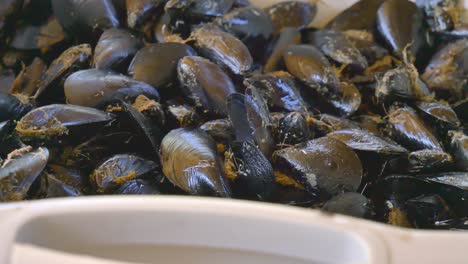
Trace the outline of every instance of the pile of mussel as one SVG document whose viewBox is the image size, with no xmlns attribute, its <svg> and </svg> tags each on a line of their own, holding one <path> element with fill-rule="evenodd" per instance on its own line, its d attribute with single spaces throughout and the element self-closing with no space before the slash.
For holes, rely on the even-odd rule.
<svg viewBox="0 0 468 264">
<path fill-rule="evenodd" d="M 361 0 L 345 10 L 322 28 L 309 27 L 320 9 L 314 2 L 284 1 L 265 8 L 258 8 L 243 0 L 3 0 L 0 9 L 0 202 L 89 195 L 132 194 L 160 195 L 167 194 L 225 197 L 288 204 L 370 219 L 399 226 L 432 229 L 468 229 L 468 11 L 456 0 L 409 1 L 405 0 Z"/>
</svg>

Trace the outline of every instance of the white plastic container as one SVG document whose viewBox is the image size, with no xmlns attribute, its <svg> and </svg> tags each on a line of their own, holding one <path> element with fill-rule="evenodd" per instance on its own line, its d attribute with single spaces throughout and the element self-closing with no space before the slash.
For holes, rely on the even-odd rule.
<svg viewBox="0 0 468 264">
<path fill-rule="evenodd" d="M 468 260 L 465 253 L 468 248 L 468 233 L 461 232 L 409 230 L 338 215 L 326 214 L 316 210 L 296 208 L 279 205 L 224 199 L 168 196 L 102 197 L 56 199 L 0 205 L 0 264 L 96 264 L 141 263 L 196 264 L 216 263 L 221 264 L 408 264 L 422 263 L 427 264 L 467 264 Z M 323 0 L 318 2 L 319 10 L 314 25 L 321 26 L 337 13 L 351 5 L 355 0 Z M 282 0 L 253 0 L 258 6 L 265 6 Z"/>
</svg>

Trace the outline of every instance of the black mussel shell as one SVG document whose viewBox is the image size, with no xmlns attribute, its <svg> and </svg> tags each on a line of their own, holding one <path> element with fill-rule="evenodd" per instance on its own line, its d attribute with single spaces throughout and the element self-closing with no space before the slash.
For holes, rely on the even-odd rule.
<svg viewBox="0 0 468 264">
<path fill-rule="evenodd" d="M 87 175 L 85 175 L 78 169 L 70 167 L 54 164 L 50 164 L 50 161 L 46 168 L 46 173 L 54 178 L 54 180 L 81 192 L 85 190 L 87 187 L 88 182 Z"/>
<path fill-rule="evenodd" d="M 461 131 L 455 131 L 450 133 L 451 135 L 450 149 L 452 154 L 454 155 L 455 161 L 458 168 L 459 169 L 463 171 L 467 171 L 468 173 L 468 136 L 467 136 Z"/>
<path fill-rule="evenodd" d="M 444 199 L 438 195 L 422 195 L 411 199 L 406 202 L 406 206 L 408 213 L 409 219 L 415 227 L 420 228 L 432 228 L 439 222 L 450 220 L 456 218 L 455 214 Z"/>
<path fill-rule="evenodd" d="M 322 210 L 329 212 L 362 218 L 367 218 L 372 216 L 372 207 L 370 202 L 368 198 L 361 194 L 353 192 L 348 192 L 337 195 L 328 201 L 323 205 Z"/>
<path fill-rule="evenodd" d="M 395 100 L 403 100 L 407 101 L 422 100 L 427 98 L 430 96 L 430 92 L 428 88 L 415 74 L 417 74 L 412 66 L 409 67 L 405 65 L 394 69 L 388 70 L 382 77 L 377 80 L 377 84 L 375 90 L 375 97 L 381 102 L 391 102 Z"/>
<path fill-rule="evenodd" d="M 161 163 L 164 175 L 174 184 L 186 192 L 195 195 L 202 195 L 228 197 L 231 195 L 224 175 L 222 162 L 217 153 L 216 146 L 214 142 L 207 134 L 200 130 L 196 129 L 187 129 L 181 128 L 173 130 L 166 135 L 162 141 L 160 151 Z"/>
<path fill-rule="evenodd" d="M 218 17 L 222 16 L 230 11 L 234 3 L 234 0 L 169 0 L 166 4 L 164 8 L 171 16 L 187 16 L 188 18 L 199 19 L 207 18 L 212 17 Z"/>
<path fill-rule="evenodd" d="M 17 124 L 16 131 L 22 139 L 41 139 L 43 140 L 65 135 L 69 133 L 72 128 L 79 130 L 78 127 L 89 126 L 103 126 L 113 120 L 113 116 L 97 109 L 73 105 L 57 104 L 53 104 L 34 109 L 24 116 Z M 80 134 L 84 134 L 83 131 L 76 131 Z"/>
<path fill-rule="evenodd" d="M 0 72 L 0 93 L 8 93 L 11 88 L 15 79 L 15 73 L 13 70 L 9 69 L 8 70 L 4 70 Z"/>
<path fill-rule="evenodd" d="M 302 28 L 307 26 L 311 23 L 315 16 L 317 12 L 317 8 L 316 4 L 312 2 L 290 1 L 285 1 L 273 5 L 265 9 L 269 15 L 272 21 L 274 28 L 275 32 L 279 33 L 286 27 Z"/>
<path fill-rule="evenodd" d="M 58 97 L 63 97 L 63 90 L 59 90 L 62 86 L 61 82 L 65 80 L 68 75 L 75 71 L 88 67 L 92 54 L 92 50 L 90 44 L 83 44 L 71 47 L 64 51 L 58 58 L 53 61 L 47 70 L 42 76 L 39 82 L 37 91 L 34 96 L 35 100 L 48 102 L 53 98 L 58 96 L 53 92 L 59 93 Z"/>
<path fill-rule="evenodd" d="M 176 84 L 177 78 L 177 64 L 182 57 L 196 55 L 196 52 L 188 45 L 177 43 L 159 43 L 147 46 L 138 51 L 129 67 L 128 72 L 134 79 L 145 82 L 155 87 L 164 88 L 172 84 Z"/>
<path fill-rule="evenodd" d="M 437 125 L 443 129 L 450 130 L 457 129 L 460 125 L 460 121 L 457 116 L 453 109 L 448 105 L 436 102 L 423 102 L 425 101 L 416 103 L 417 109 L 424 113 L 424 114 L 433 124 Z"/>
<path fill-rule="evenodd" d="M 33 106 L 29 100 L 28 96 L 19 95 L 21 94 L 16 95 L 5 93 L 0 93 L 0 122 L 11 120 L 16 120 L 22 117 L 33 109 Z"/>
<path fill-rule="evenodd" d="M 105 193 L 110 194 L 127 182 L 134 179 L 147 177 L 148 178 L 156 181 L 161 180 L 161 176 L 157 171 L 158 165 L 154 162 L 134 155 L 126 154 L 120 154 L 109 158 L 99 165 L 90 176 L 90 181 L 92 185 L 96 190 L 97 193 Z"/>
<path fill-rule="evenodd" d="M 64 92 L 68 103 L 77 105 L 93 107 L 101 104 L 104 102 L 120 98 L 127 100 L 130 100 L 140 95 L 144 95 L 152 99 L 159 100 L 159 94 L 155 88 L 143 82 L 137 81 L 124 75 L 107 70 L 90 69 L 76 72 L 72 74 L 65 80 L 64 87 Z"/>
<path fill-rule="evenodd" d="M 258 92 L 266 102 L 270 111 L 284 111 L 293 112 L 291 111 L 307 112 L 308 105 L 302 96 L 299 88 L 293 76 L 286 72 L 273 72 L 271 73 L 254 75 L 244 80 L 244 85 L 255 87 Z"/>
<path fill-rule="evenodd" d="M 221 66 L 229 69 L 233 74 L 243 74 L 249 71 L 252 66 L 253 60 L 247 47 L 238 39 L 232 35 L 223 31 L 216 26 L 212 25 L 206 25 L 194 30 L 191 36 L 195 41 L 195 45 L 200 53 L 214 62 Z"/>
<path fill-rule="evenodd" d="M 424 43 L 425 37 L 423 26 L 423 14 L 414 3 L 407 0 L 389 0 L 382 3 L 377 12 L 377 27 L 380 34 L 387 44 L 397 55 L 401 56 L 407 46 L 414 57 L 418 51 Z"/>
<path fill-rule="evenodd" d="M 10 46 L 20 50 L 48 49 L 61 42 L 65 40 L 66 36 L 61 26 L 57 20 L 53 17 L 52 17 L 43 24 L 38 26 L 32 25 L 26 25 L 17 29 L 14 37 L 10 45 Z"/>
<path fill-rule="evenodd" d="M 353 83 L 349 82 L 340 82 L 336 94 L 331 95 L 327 103 L 331 105 L 332 109 L 330 111 L 333 113 L 339 114 L 341 116 L 347 117 L 355 113 L 359 108 L 361 104 L 362 99 L 361 94 L 358 89 Z M 323 90 L 318 92 L 325 96 L 329 92 Z M 329 108 L 326 105 L 325 108 Z"/>
<path fill-rule="evenodd" d="M 187 97 L 195 106 L 214 114 L 225 116 L 227 112 L 225 101 L 228 96 L 236 92 L 235 87 L 230 77 L 217 65 L 204 58 L 195 56 L 187 56 L 180 60 L 177 68 L 178 78 L 182 86 L 184 93 Z"/>
<path fill-rule="evenodd" d="M 240 142 L 248 141 L 255 142 L 259 148 L 266 157 L 270 157 L 274 149 L 274 143 L 271 132 L 271 122 L 268 109 L 262 98 L 258 94 L 255 89 L 249 88 L 245 95 L 237 93 L 233 94 L 227 98 L 228 115 L 234 129 L 237 141 L 242 141 Z"/>
<path fill-rule="evenodd" d="M 468 59 L 468 43 L 467 39 L 461 39 L 461 40 L 454 42 L 448 44 L 436 53 L 432 58 L 421 77 L 427 84 L 432 91 L 436 92 L 437 95 L 451 100 L 465 99 L 463 98 L 467 95 L 468 79 L 468 65 L 466 62 Z"/>
<path fill-rule="evenodd" d="M 29 146 L 11 152 L 8 156 L 7 159 L 2 162 L 0 172 L 0 201 L 4 202 L 7 201 L 16 201 L 23 200 L 26 196 L 31 186 L 44 169 L 49 158 L 49 151 L 45 148 L 34 149 Z"/>
<path fill-rule="evenodd" d="M 9 121 L 6 121 L 0 122 L 0 145 L 4 146 L 3 145 L 4 140 L 13 132 L 15 126 L 13 121 L 7 120 Z"/>
<path fill-rule="evenodd" d="M 112 28 L 103 32 L 95 48 L 93 60 L 93 65 L 98 69 L 112 69 L 117 71 L 122 70 L 126 70 L 130 62 L 139 49 L 141 48 L 143 44 L 140 39 L 128 31 L 123 29 Z"/>
<path fill-rule="evenodd" d="M 453 157 L 449 154 L 442 151 L 434 150 L 430 150 L 424 149 L 426 150 L 420 150 L 409 153 L 408 158 L 408 162 L 407 171 L 412 172 L 422 172 L 424 171 L 429 172 L 433 172 L 438 170 L 450 168 L 453 164 Z M 401 166 L 404 164 L 400 164 L 397 166 Z"/>
<path fill-rule="evenodd" d="M 197 127 L 200 121 L 200 117 L 194 108 L 188 105 L 184 104 L 174 104 L 168 102 L 166 113 L 167 120 L 168 126 L 172 128 L 189 127 Z"/>
<path fill-rule="evenodd" d="M 247 141 L 243 142 L 235 141 L 230 146 L 230 151 L 225 153 L 225 163 L 224 168 L 226 176 L 233 181 L 233 191 L 235 196 L 243 198 L 258 200 L 269 200 L 271 197 L 275 183 L 274 171 L 269 161 L 257 147 L 252 143 Z"/>
<path fill-rule="evenodd" d="M 448 185 L 456 187 L 463 190 L 468 190 L 468 173 L 466 172 L 441 172 L 443 173 L 425 175 L 419 176 L 421 177 L 432 182 Z"/>
<path fill-rule="evenodd" d="M 74 197 L 83 195 L 83 194 L 80 189 L 77 188 L 73 186 L 67 184 L 63 182 L 52 174 L 48 173 L 44 173 L 42 176 L 44 179 L 46 186 L 44 191 L 45 193 L 44 198 L 65 197 Z"/>
<path fill-rule="evenodd" d="M 373 114 L 369 114 L 367 115 L 363 115 L 357 116 L 354 120 L 359 123 L 359 127 L 363 130 L 365 130 L 374 134 L 378 136 L 383 136 L 383 128 L 385 124 L 385 123 L 382 117 L 378 115 Z"/>
<path fill-rule="evenodd" d="M 302 113 L 296 112 L 291 112 L 281 119 L 279 124 L 278 131 L 278 136 L 277 143 L 281 145 L 293 145 L 306 142 L 311 138 L 311 134 L 309 128 L 306 117 Z"/>
<path fill-rule="evenodd" d="M 335 62 L 348 67 L 352 72 L 357 73 L 361 73 L 367 68 L 368 64 L 366 59 L 361 53 L 353 44 L 349 39 L 347 35 L 343 33 L 338 31 L 328 30 L 318 30 L 308 35 L 307 43 L 313 45 L 321 51 L 325 55 L 331 59 Z"/>
<path fill-rule="evenodd" d="M 127 23 L 128 27 L 133 29 L 138 27 L 147 22 L 158 10 L 166 1 L 164 0 L 125 0 L 127 16 Z"/>
<path fill-rule="evenodd" d="M 15 18 L 18 14 L 18 12 L 22 9 L 23 1 L 24 0 L 7 0 L 2 2 L 0 9 L 0 37 L 4 37 L 8 31 L 9 27 L 11 23 L 13 18 Z"/>
<path fill-rule="evenodd" d="M 331 138 L 324 137 L 318 139 L 312 140 L 302 144 L 276 151 L 273 156 L 273 163 L 275 170 L 280 172 L 293 179 L 307 190 L 315 196 L 321 199 L 326 199 L 344 192 L 352 192 L 357 190 L 361 182 L 363 171 L 361 162 L 354 151 L 341 142 Z"/>
<path fill-rule="evenodd" d="M 152 117 L 145 115 L 137 105 L 131 105 L 122 101 L 117 104 L 115 108 L 117 116 L 117 120 L 121 128 L 116 131 L 125 132 L 130 132 L 135 135 L 135 142 L 129 147 L 138 149 L 134 150 L 139 154 L 152 160 L 158 160 L 159 158 L 158 153 L 163 135 L 162 127 L 160 127 L 160 122 L 156 122 Z M 110 108 L 111 111 L 114 108 Z"/>
<path fill-rule="evenodd" d="M 353 30 L 349 30 L 344 32 L 348 37 L 348 39 L 361 54 L 366 58 L 368 65 L 372 65 L 389 54 L 388 50 L 375 42 L 374 38 L 371 34 L 366 31 Z"/>
<path fill-rule="evenodd" d="M 468 98 L 465 99 L 457 102 L 452 105 L 453 110 L 455 111 L 457 116 L 464 124 L 467 123 L 468 123 Z"/>
<path fill-rule="evenodd" d="M 326 28 L 327 28 L 339 31 L 352 30 L 365 30 L 370 32 L 374 32 L 375 23 L 378 9 L 385 0 L 360 0 L 345 10 L 327 24 Z"/>
<path fill-rule="evenodd" d="M 267 60 L 264 66 L 263 71 L 266 73 L 277 71 L 284 69 L 283 53 L 288 46 L 293 45 L 297 45 L 301 43 L 301 33 L 295 28 L 288 27 L 283 29 L 277 38 L 272 48 L 272 51 Z"/>
<path fill-rule="evenodd" d="M 343 129 L 345 130 L 340 130 L 329 133 L 327 136 L 328 137 L 338 140 L 345 144 L 352 149 L 361 151 L 377 153 L 385 155 L 400 155 L 408 153 L 406 149 L 398 144 L 387 139 L 382 138 L 370 132 L 364 130 L 356 129 Z"/>
<path fill-rule="evenodd" d="M 28 67 L 24 68 L 16 77 L 10 88 L 10 92 L 14 94 L 22 94 L 27 96 L 31 96 L 35 94 L 38 88 L 38 84 L 41 78 L 47 69 L 47 66 L 43 60 L 37 57 L 31 62 L 31 63 Z"/>
<path fill-rule="evenodd" d="M 51 0 L 53 12 L 55 16 L 66 31 L 73 35 L 87 36 L 98 30 L 104 30 L 113 27 L 119 27 L 119 20 L 117 16 L 117 13 L 111 0 Z"/>
<path fill-rule="evenodd" d="M 112 194 L 129 195 L 151 195 L 160 194 L 160 190 L 155 186 L 155 184 L 150 181 L 142 179 L 136 179 L 125 182 L 119 189 L 118 189 Z"/>
<path fill-rule="evenodd" d="M 235 9 L 221 17 L 215 20 L 215 23 L 228 32 L 240 39 L 249 49 L 254 59 L 263 59 L 265 52 L 265 48 L 273 36 L 273 24 L 267 13 L 261 9 L 250 6 L 249 7 L 239 8 Z"/>
<path fill-rule="evenodd" d="M 325 56 L 316 48 L 310 45 L 290 45 L 284 52 L 283 57 L 286 67 L 291 74 L 300 79 L 306 82 L 316 84 L 328 85 L 333 88 L 339 87 L 339 80 Z"/>
<path fill-rule="evenodd" d="M 445 230 L 458 231 L 464 231 L 468 230 L 468 218 L 461 218 L 457 219 L 452 219 L 444 221 L 440 221 L 436 222 L 434 228 L 437 229 Z"/>
<path fill-rule="evenodd" d="M 163 128 L 166 123 L 166 115 L 165 113 L 162 105 L 154 99 L 151 99 L 142 94 L 139 94 L 135 99 L 132 105 L 132 107 L 156 124 Z"/>
<path fill-rule="evenodd" d="M 401 107 L 403 108 L 398 108 L 391 111 L 388 117 L 388 122 L 390 126 L 391 134 L 391 138 L 403 146 L 412 151 L 428 149 L 443 151 L 441 144 L 426 123 L 416 114 L 415 110 L 409 107 Z"/>
<path fill-rule="evenodd" d="M 229 144 L 235 140 L 235 133 L 231 123 L 229 119 L 216 119 L 207 122 L 198 127 L 214 139 L 217 144 L 218 142 L 218 151 L 222 147 L 221 152 L 224 152 L 225 145 Z M 221 147 L 219 144 L 223 144 Z"/>
</svg>

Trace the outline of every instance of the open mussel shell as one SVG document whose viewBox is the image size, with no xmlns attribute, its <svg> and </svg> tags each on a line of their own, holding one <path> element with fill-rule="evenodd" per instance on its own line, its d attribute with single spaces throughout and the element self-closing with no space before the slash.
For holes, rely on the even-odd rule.
<svg viewBox="0 0 468 264">
<path fill-rule="evenodd" d="M 274 27 L 275 32 L 278 33 L 282 31 L 285 27 L 302 28 L 308 26 L 312 21 L 317 13 L 317 8 L 316 4 L 312 2 L 290 1 L 284 1 L 266 8 L 266 11 L 270 17 Z"/>
<path fill-rule="evenodd" d="M 16 95 L 5 93 L 0 93 L 0 122 L 11 120 L 16 120 L 20 118 L 32 110 L 33 106 L 29 100 L 28 96 L 19 95 L 21 94 Z"/>
<path fill-rule="evenodd" d="M 440 103 L 436 102 L 423 102 L 425 101 L 416 103 L 417 109 L 421 111 L 434 125 L 438 125 L 441 129 L 446 130 L 453 130 L 457 129 L 460 125 L 460 121 L 457 116 L 457 115 L 451 107 L 445 104 Z"/>
<path fill-rule="evenodd" d="M 290 45 L 284 52 L 283 57 L 286 67 L 291 74 L 300 79 L 306 82 L 315 84 L 328 85 L 333 88 L 339 87 L 339 80 L 325 56 L 316 48 L 310 45 Z"/>
<path fill-rule="evenodd" d="M 459 169 L 463 171 L 468 171 L 468 136 L 467 136 L 461 131 L 452 131 L 454 132 L 450 132 L 451 136 L 450 147 L 451 152 L 454 156 L 456 164 L 458 168 Z"/>
<path fill-rule="evenodd" d="M 127 154 L 120 154 L 109 158 L 99 165 L 90 176 L 90 181 L 92 185 L 96 190 L 97 193 L 103 193 L 110 194 L 127 182 L 134 179 L 147 177 L 148 178 L 155 181 L 161 180 L 161 176 L 157 171 L 158 166 L 156 162 L 133 155 Z"/>
<path fill-rule="evenodd" d="M 279 123 L 277 139 L 277 145 L 283 145 L 287 146 L 289 145 L 293 145 L 306 142 L 311 138 L 311 134 L 309 128 L 306 116 L 299 112 L 291 112 L 281 119 Z"/>
<path fill-rule="evenodd" d="M 159 43 L 157 44 L 152 44 L 143 48 L 138 51 L 130 65 L 128 71 L 129 75 L 135 79 L 149 84 L 155 87 L 161 88 L 161 89 L 176 83 L 177 79 L 177 65 L 180 59 L 186 56 L 193 56 L 197 54 L 190 46 L 179 43 Z"/>
<path fill-rule="evenodd" d="M 301 43 L 301 35 L 300 31 L 295 28 L 290 27 L 284 28 L 276 39 L 272 48 L 272 50 L 264 66 L 263 71 L 266 73 L 277 71 L 284 69 L 283 53 L 286 48 L 291 45 L 297 45 Z"/>
<path fill-rule="evenodd" d="M 230 95 L 227 100 L 228 115 L 234 129 L 237 141 L 248 141 L 255 142 L 259 148 L 266 157 L 270 157 L 274 149 L 274 142 L 271 133 L 271 122 L 268 109 L 262 98 L 258 94 L 255 89 L 249 88 L 245 95 L 237 93 Z"/>
<path fill-rule="evenodd" d="M 367 68 L 368 64 L 366 59 L 360 52 L 353 44 L 349 39 L 346 34 L 338 31 L 328 30 L 317 30 L 317 31 L 307 34 L 307 43 L 313 45 L 321 51 L 325 55 L 331 59 L 335 62 L 345 66 L 349 68 L 352 72 L 357 73 L 361 73 Z"/>
<path fill-rule="evenodd" d="M 428 149 L 443 151 L 441 144 L 433 133 L 431 129 L 417 114 L 415 110 L 407 106 L 396 108 L 391 111 L 388 117 L 388 121 L 390 128 L 390 134 L 391 138 L 406 148 L 412 151 Z"/>
<path fill-rule="evenodd" d="M 430 61 L 421 77 L 427 84 L 431 90 L 435 92 L 439 96 L 454 101 L 463 99 L 467 96 L 468 70 L 468 66 L 466 62 L 468 57 L 468 43 L 467 39 L 462 39 L 455 42 L 449 43 L 437 52 Z"/>
<path fill-rule="evenodd" d="M 263 59 L 265 48 L 271 39 L 274 31 L 272 22 L 268 14 L 264 10 L 250 6 L 247 7 L 234 9 L 222 17 L 216 19 L 215 23 L 228 32 L 240 39 L 249 49 L 255 60 Z"/>
<path fill-rule="evenodd" d="M 196 129 L 189 129 L 180 128 L 171 131 L 163 138 L 160 151 L 161 163 L 164 175 L 174 184 L 186 192 L 195 195 L 200 195 L 229 197 L 231 193 L 224 174 L 222 162 L 217 153 L 216 146 L 214 142 L 207 134 L 200 130 Z"/>
<path fill-rule="evenodd" d="M 47 70 L 42 76 L 39 82 L 37 90 L 33 97 L 36 101 L 40 101 L 41 103 L 45 103 L 55 100 L 53 99 L 63 100 L 64 95 L 63 94 L 62 83 L 68 75 L 83 68 L 88 68 L 92 54 L 92 50 L 90 44 L 82 44 L 71 47 L 64 51 L 58 58 L 53 61 Z"/>
<path fill-rule="evenodd" d="M 71 128 L 78 130 L 84 126 L 93 127 L 98 127 L 103 126 L 113 120 L 113 116 L 97 109 L 73 105 L 53 104 L 34 109 L 23 117 L 17 124 L 16 131 L 23 140 L 44 140 L 51 139 L 55 137 L 69 134 Z M 79 131 L 79 134 L 87 134 L 82 131 Z"/>
<path fill-rule="evenodd" d="M 126 195 L 151 195 L 160 194 L 160 190 L 158 189 L 154 183 L 148 180 L 140 179 L 135 179 L 126 182 L 122 184 L 120 188 L 116 190 L 113 194 Z"/>
<path fill-rule="evenodd" d="M 258 200 L 268 200 L 271 198 L 275 185 L 275 180 L 274 171 L 269 161 L 255 145 L 254 143 L 247 141 L 243 142 L 236 141 L 230 144 L 230 150 L 225 153 L 225 161 L 224 170 L 226 175 L 232 182 L 233 194 L 235 197 Z"/>
<path fill-rule="evenodd" d="M 270 111 L 282 111 L 293 112 L 291 111 L 307 112 L 308 104 L 301 95 L 300 90 L 293 76 L 286 72 L 270 72 L 272 73 L 254 75 L 244 80 L 244 85 L 255 87 L 258 92 L 266 102 Z"/>
<path fill-rule="evenodd" d="M 36 57 L 31 63 L 31 64 L 22 70 L 16 77 L 10 86 L 9 92 L 15 94 L 20 94 L 28 96 L 32 96 L 35 94 L 38 87 L 37 85 L 43 75 L 47 69 L 46 63 L 40 58 Z"/>
<path fill-rule="evenodd" d="M 14 151 L 9 154 L 7 159 L 1 163 L 0 176 L 0 201 L 4 202 L 9 201 L 16 201 L 23 200 L 26 196 L 31 186 L 44 169 L 49 158 L 49 151 L 45 148 L 40 148 L 34 149 L 29 146 Z"/>
<path fill-rule="evenodd" d="M 194 105 L 210 113 L 218 115 L 225 116 L 227 112 L 225 101 L 228 96 L 236 92 L 235 87 L 230 77 L 217 65 L 204 58 L 196 56 L 187 56 L 180 60 L 177 68 L 178 78 L 182 86 L 184 94 Z"/>
<path fill-rule="evenodd" d="M 17 29 L 17 30 L 13 39 L 11 42 L 10 46 L 16 49 L 23 50 L 29 50 L 42 49 L 46 50 L 51 48 L 61 42 L 65 40 L 66 36 L 61 26 L 57 20 L 53 16 L 42 25 L 26 25 Z"/>
<path fill-rule="evenodd" d="M 388 0 L 381 4 L 377 12 L 377 27 L 380 34 L 387 44 L 397 55 L 402 56 L 402 53 L 408 45 L 412 55 L 415 56 L 420 48 L 423 44 L 425 37 L 423 26 L 423 14 L 414 3 L 407 0 Z"/>
<path fill-rule="evenodd" d="M 115 9 L 111 0 L 51 0 L 53 12 L 55 16 L 66 31 L 73 35 L 90 36 L 97 30 L 104 30 L 113 27 L 118 27 L 120 23 Z"/>
<path fill-rule="evenodd" d="M 64 90 L 67 102 L 74 105 L 77 105 L 93 107 L 108 101 L 119 98 L 130 100 L 137 97 L 139 95 L 144 95 L 149 98 L 159 101 L 159 94 L 155 88 L 143 82 L 137 81 L 124 75 L 107 70 L 90 69 L 76 72 L 69 76 L 64 83 Z"/>
<path fill-rule="evenodd" d="M 352 149 L 367 152 L 371 152 L 380 154 L 385 155 L 398 155 L 407 154 L 408 152 L 405 148 L 392 141 L 380 137 L 370 132 L 364 130 L 356 129 L 343 129 L 345 130 L 340 130 L 329 133 L 327 136 L 328 137 L 338 140 L 345 144 Z"/>
<path fill-rule="evenodd" d="M 166 1 L 164 0 L 125 0 L 126 11 L 127 19 L 127 23 L 128 27 L 134 29 L 142 25 L 148 21 L 158 10 Z"/>
<path fill-rule="evenodd" d="M 339 31 L 352 30 L 365 30 L 370 32 L 374 32 L 377 11 L 380 6 L 385 0 L 362 0 L 358 1 L 350 7 L 346 9 L 327 24 L 326 27 L 327 28 Z"/>
<path fill-rule="evenodd" d="M 338 195 L 329 200 L 322 206 L 322 210 L 328 212 L 341 214 L 351 216 L 362 218 L 368 218 L 372 216 L 373 212 L 372 206 L 368 198 L 361 194 L 353 192 L 347 192 Z"/>
<path fill-rule="evenodd" d="M 294 180 L 312 194 L 321 200 L 327 200 L 334 196 L 344 192 L 351 192 L 356 191 L 361 183 L 363 172 L 361 161 L 353 150 L 337 140 L 326 137 L 312 140 L 305 143 L 276 151 L 273 156 L 273 163 L 275 170 Z"/>
<path fill-rule="evenodd" d="M 219 28 L 217 26 L 208 24 L 201 27 L 192 32 L 191 36 L 195 41 L 195 45 L 200 53 L 219 65 L 230 70 L 233 74 L 243 74 L 247 72 L 251 69 L 253 61 L 251 54 L 245 45 L 238 39 L 232 35 L 223 31 Z"/>
<path fill-rule="evenodd" d="M 118 71 L 126 71 L 129 64 L 133 57 L 142 46 L 143 44 L 140 39 L 128 31 L 123 29 L 112 28 L 103 32 L 95 48 L 93 60 L 93 65 L 98 69 L 112 69 Z"/>
</svg>

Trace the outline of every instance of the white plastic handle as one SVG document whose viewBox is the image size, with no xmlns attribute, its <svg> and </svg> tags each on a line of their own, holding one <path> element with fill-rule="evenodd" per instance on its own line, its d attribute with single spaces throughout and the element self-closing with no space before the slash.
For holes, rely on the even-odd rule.
<svg viewBox="0 0 468 264">
<path fill-rule="evenodd" d="M 376 223 L 337 215 L 327 214 L 314 210 L 261 203 L 212 198 L 143 196 L 139 197 L 93 197 L 52 200 L 18 204 L 0 210 L 0 263 L 12 263 L 12 247 L 16 242 L 23 246 L 33 246 L 64 254 L 68 256 L 91 256 L 109 260 L 143 263 L 205 263 L 214 256 L 225 256 L 215 263 L 247 263 L 254 258 L 256 263 L 374 263 L 378 264 L 433 263 L 467 263 L 464 253 L 468 240 L 468 233 L 418 231 L 394 228 Z M 50 263 L 46 258 L 35 263 Z M 187 261 L 187 256 L 193 256 Z"/>
</svg>

